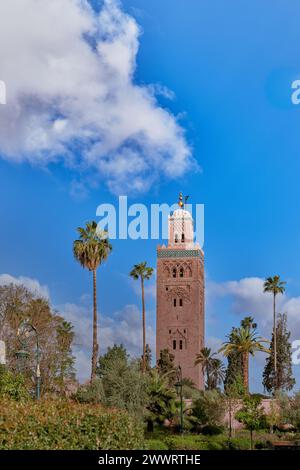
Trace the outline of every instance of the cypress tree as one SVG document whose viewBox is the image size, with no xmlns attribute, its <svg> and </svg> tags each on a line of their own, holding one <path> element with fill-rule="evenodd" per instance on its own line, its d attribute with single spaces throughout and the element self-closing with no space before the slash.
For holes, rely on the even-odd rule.
<svg viewBox="0 0 300 470">
<path fill-rule="evenodd" d="M 287 314 L 279 314 L 276 329 L 277 351 L 277 373 L 275 376 L 274 351 L 274 334 L 273 332 L 270 348 L 271 353 L 267 356 L 263 376 L 263 386 L 268 392 L 273 394 L 277 391 L 290 391 L 296 383 L 292 372 L 292 352 L 290 340 L 290 336 L 291 334 L 287 327 Z"/>
<path fill-rule="evenodd" d="M 175 357 L 167 348 L 160 351 L 160 355 L 157 361 L 157 368 L 159 375 L 164 376 L 162 375 L 168 374 L 169 385 L 173 385 L 174 384 L 176 377 L 176 368 L 174 362 Z"/>
</svg>

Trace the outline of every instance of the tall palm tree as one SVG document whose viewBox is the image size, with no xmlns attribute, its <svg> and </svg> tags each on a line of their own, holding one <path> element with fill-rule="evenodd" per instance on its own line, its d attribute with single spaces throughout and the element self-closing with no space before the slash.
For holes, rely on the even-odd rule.
<svg viewBox="0 0 300 470">
<path fill-rule="evenodd" d="M 76 260 L 80 263 L 82 267 L 87 269 L 93 273 L 93 342 L 92 353 L 91 380 L 93 381 L 96 376 L 96 372 L 98 353 L 99 349 L 97 333 L 97 294 L 96 290 L 97 286 L 96 271 L 100 264 L 107 259 L 112 249 L 112 247 L 109 241 L 107 232 L 97 230 L 97 224 L 94 220 L 86 223 L 86 228 L 78 227 L 77 230 L 79 234 L 79 239 L 75 240 L 73 244 L 73 253 Z"/>
<path fill-rule="evenodd" d="M 144 281 L 150 279 L 153 273 L 153 268 L 147 266 L 147 262 L 142 262 L 134 266 L 130 273 L 131 277 L 136 280 L 141 279 L 142 305 L 142 318 L 143 340 L 143 348 L 142 365 L 142 369 L 144 373 L 146 370 L 146 319 L 145 304 L 144 285 Z"/>
<path fill-rule="evenodd" d="M 223 343 L 223 345 L 218 352 L 222 352 L 226 357 L 233 353 L 237 353 L 241 354 L 242 360 L 243 383 L 246 391 L 249 392 L 249 354 L 253 355 L 258 351 L 262 351 L 267 353 L 271 352 L 266 348 L 264 347 L 262 343 L 268 343 L 268 341 L 258 336 L 255 330 L 251 330 L 250 328 L 241 327 L 235 329 L 233 333 L 230 336 L 229 341 Z"/>
<path fill-rule="evenodd" d="M 210 373 L 214 359 L 215 353 L 212 353 L 211 348 L 210 348 L 205 347 L 200 350 L 200 353 L 196 355 L 195 365 L 201 364 L 203 373 L 206 374 L 206 386 L 209 391 L 212 388 L 211 385 L 211 378 Z"/>
<path fill-rule="evenodd" d="M 277 340 L 276 335 L 277 337 L 276 330 L 276 295 L 285 293 L 285 286 L 286 282 L 281 281 L 279 274 L 275 276 L 266 278 L 264 284 L 264 293 L 273 293 L 273 326 L 274 348 L 274 366 L 275 384 L 275 388 L 277 388 Z"/>
<path fill-rule="evenodd" d="M 245 318 L 241 320 L 241 326 L 244 328 L 256 329 L 257 328 L 257 324 L 254 322 L 254 318 L 251 316 L 246 316 L 248 317 L 243 317 Z"/>
</svg>

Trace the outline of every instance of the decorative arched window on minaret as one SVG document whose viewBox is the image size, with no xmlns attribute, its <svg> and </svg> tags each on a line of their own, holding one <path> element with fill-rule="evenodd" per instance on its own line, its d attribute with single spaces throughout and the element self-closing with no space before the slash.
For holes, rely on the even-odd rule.
<svg viewBox="0 0 300 470">
<path fill-rule="evenodd" d="M 204 255 L 202 249 L 194 240 L 194 232 L 192 215 L 185 207 L 182 194 L 180 193 L 178 207 L 168 218 L 168 246 L 159 246 L 157 250 L 157 312 L 156 357 L 158 358 L 161 350 L 168 348 L 175 357 L 175 364 L 182 367 L 183 376 L 192 380 L 199 389 L 204 389 L 204 382 L 202 369 L 200 365 L 194 366 L 196 356 L 204 345 Z"/>
</svg>

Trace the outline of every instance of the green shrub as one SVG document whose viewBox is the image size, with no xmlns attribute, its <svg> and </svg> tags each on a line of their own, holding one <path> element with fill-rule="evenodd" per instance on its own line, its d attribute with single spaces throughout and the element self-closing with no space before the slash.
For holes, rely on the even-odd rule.
<svg viewBox="0 0 300 470">
<path fill-rule="evenodd" d="M 176 444 L 176 438 L 168 436 L 164 439 L 164 443 L 166 446 L 168 450 L 175 450 L 177 449 Z"/>
<path fill-rule="evenodd" d="M 300 432 L 300 390 L 291 397 L 282 394 L 278 396 L 280 407 L 283 424 L 284 423 L 293 425 L 296 430 Z"/>
<path fill-rule="evenodd" d="M 168 450 L 168 447 L 166 443 L 158 439 L 150 439 L 146 441 L 145 448 L 148 450 Z"/>
<path fill-rule="evenodd" d="M 99 378 L 97 378 L 92 382 L 90 383 L 85 385 L 81 385 L 76 392 L 73 397 L 78 403 L 98 404 L 103 401 L 104 394 L 102 382 Z"/>
<path fill-rule="evenodd" d="M 272 449 L 273 447 L 272 442 L 270 440 L 266 440 L 262 439 L 255 442 L 254 448 L 258 450 L 267 449 Z"/>
<path fill-rule="evenodd" d="M 207 450 L 224 450 L 227 448 L 221 442 L 211 441 L 212 442 L 207 442 Z"/>
<path fill-rule="evenodd" d="M 193 404 L 193 415 L 197 423 L 195 427 L 201 429 L 202 426 L 211 425 L 221 425 L 223 421 L 225 412 L 225 402 L 221 394 L 216 390 L 209 390 L 199 392 L 199 397 Z"/>
<path fill-rule="evenodd" d="M 222 434 L 224 428 L 221 426 L 211 424 L 203 427 L 201 431 L 203 435 L 207 435 L 212 436 Z"/>
<path fill-rule="evenodd" d="M 170 450 L 196 450 L 223 449 L 222 442 L 217 440 L 217 438 L 209 438 L 211 437 L 204 438 L 201 436 L 194 435 L 190 434 L 192 435 L 172 436 L 167 437 L 164 441 L 169 451 Z"/>
<path fill-rule="evenodd" d="M 126 411 L 114 410 L 106 410 L 97 405 L 88 405 L 71 402 L 51 401 L 32 402 L 28 403 L 9 400 L 2 400 L 0 404 L 0 449 L 26 449 L 74 450 L 78 449 L 103 450 L 122 450 L 143 448 L 143 430 Z"/>
<path fill-rule="evenodd" d="M 237 438 L 231 438 L 228 444 L 228 448 L 231 450 L 249 450 L 250 446 L 250 439 L 245 437 L 239 437 Z"/>
<path fill-rule="evenodd" d="M 17 401 L 21 400 L 25 400 L 30 398 L 30 396 L 26 389 L 24 381 L 24 377 L 20 374 L 14 374 L 8 370 L 4 365 L 0 365 L 0 399 L 6 398 L 10 398 Z"/>
</svg>

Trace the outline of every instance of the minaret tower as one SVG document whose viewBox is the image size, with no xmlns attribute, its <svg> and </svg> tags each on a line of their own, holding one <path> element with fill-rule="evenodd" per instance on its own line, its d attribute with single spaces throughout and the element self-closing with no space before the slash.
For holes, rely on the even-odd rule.
<svg viewBox="0 0 300 470">
<path fill-rule="evenodd" d="M 161 349 L 168 349 L 175 357 L 175 366 L 181 366 L 183 376 L 192 380 L 198 389 L 204 389 L 203 371 L 200 365 L 194 366 L 196 356 L 204 345 L 204 254 L 198 243 L 194 242 L 193 220 L 190 212 L 185 209 L 182 193 L 180 193 L 178 207 L 168 219 L 168 243 L 167 247 L 163 245 L 157 247 L 157 290 L 156 335 L 156 356 L 158 360 Z"/>
</svg>

